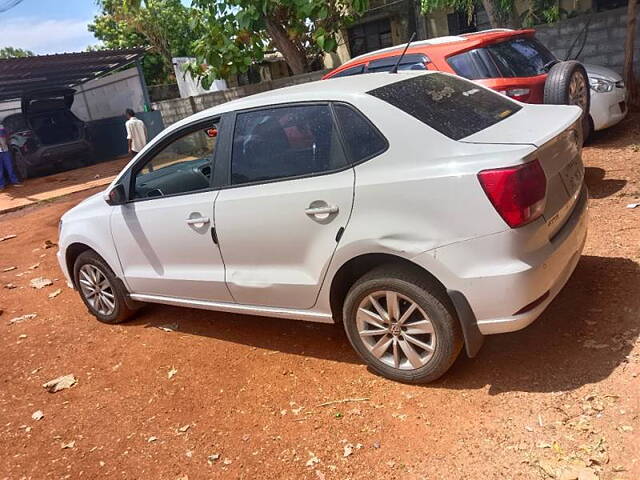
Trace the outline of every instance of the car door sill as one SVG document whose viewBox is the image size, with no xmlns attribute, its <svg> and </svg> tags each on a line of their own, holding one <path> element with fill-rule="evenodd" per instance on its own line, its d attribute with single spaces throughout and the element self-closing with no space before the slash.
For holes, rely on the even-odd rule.
<svg viewBox="0 0 640 480">
<path fill-rule="evenodd" d="M 156 295 L 140 294 L 130 294 L 130 298 L 137 301 L 203 309 L 233 313 L 281 318 L 310 321 L 321 323 L 335 323 L 331 314 L 308 310 L 290 309 L 275 307 L 246 305 L 190 299 L 186 299 Z"/>
</svg>

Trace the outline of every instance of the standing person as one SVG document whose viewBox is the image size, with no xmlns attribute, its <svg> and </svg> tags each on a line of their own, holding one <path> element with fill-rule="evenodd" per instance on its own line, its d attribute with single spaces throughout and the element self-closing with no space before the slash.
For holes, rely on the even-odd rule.
<svg viewBox="0 0 640 480">
<path fill-rule="evenodd" d="M 135 112 L 131 109 L 126 109 L 126 115 L 128 119 L 125 124 L 127 133 L 128 147 L 128 151 L 130 155 L 135 156 L 147 143 L 147 132 L 146 127 L 143 121 L 137 118 Z"/>
<path fill-rule="evenodd" d="M 12 158 L 8 145 L 5 127 L 0 123 L 0 190 L 4 189 L 5 185 L 5 173 L 8 178 L 9 183 L 18 187 L 22 186 L 14 170 Z"/>
</svg>

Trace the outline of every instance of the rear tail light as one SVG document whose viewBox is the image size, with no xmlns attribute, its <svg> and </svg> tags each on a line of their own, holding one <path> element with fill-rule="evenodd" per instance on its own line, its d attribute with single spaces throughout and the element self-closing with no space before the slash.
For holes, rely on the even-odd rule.
<svg viewBox="0 0 640 480">
<path fill-rule="evenodd" d="M 478 178 L 484 191 L 496 210 L 508 225 L 514 229 L 529 223 L 540 217 L 544 211 L 546 192 L 546 176 L 537 159 L 522 165 L 498 169 L 484 170 L 478 174 Z"/>
<path fill-rule="evenodd" d="M 531 91 L 529 88 L 512 88 L 505 90 L 499 90 L 499 94 L 500 93 L 514 99 L 522 102 L 526 102 L 529 99 Z"/>
</svg>

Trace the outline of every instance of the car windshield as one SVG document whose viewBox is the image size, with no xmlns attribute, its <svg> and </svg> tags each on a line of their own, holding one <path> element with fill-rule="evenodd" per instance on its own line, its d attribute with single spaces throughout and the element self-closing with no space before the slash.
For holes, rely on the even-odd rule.
<svg viewBox="0 0 640 480">
<path fill-rule="evenodd" d="M 371 95 L 385 101 L 417 119 L 450 138 L 456 140 L 469 136 L 501 121 L 522 108 L 506 97 L 481 87 L 458 77 L 437 73 L 414 76 L 367 92 Z"/>
<path fill-rule="evenodd" d="M 543 45 L 533 38 L 515 38 L 452 56 L 447 60 L 449 64 L 457 74 L 469 79 L 496 78 L 527 77 L 536 76 L 546 73 L 549 64 L 556 60 L 555 56 Z"/>
</svg>

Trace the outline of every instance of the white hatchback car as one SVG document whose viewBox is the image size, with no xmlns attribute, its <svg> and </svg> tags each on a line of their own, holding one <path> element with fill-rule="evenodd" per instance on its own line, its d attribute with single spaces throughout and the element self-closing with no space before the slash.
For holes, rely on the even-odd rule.
<svg viewBox="0 0 640 480">
<path fill-rule="evenodd" d="M 92 196 L 65 214 L 61 221 L 59 262 L 71 284 L 77 289 L 90 312 L 105 323 L 123 322 L 141 303 L 150 302 L 232 312 L 343 324 L 350 342 L 373 371 L 403 382 L 426 382 L 438 378 L 451 366 L 465 344 L 470 357 L 476 354 L 485 335 L 518 330 L 534 321 L 558 293 L 576 267 L 587 232 L 587 193 L 583 180 L 577 106 L 524 105 L 461 78 L 437 72 L 384 73 L 334 79 L 282 89 L 230 102 L 197 114 L 169 127 L 132 160 L 105 192 Z"/>
</svg>

